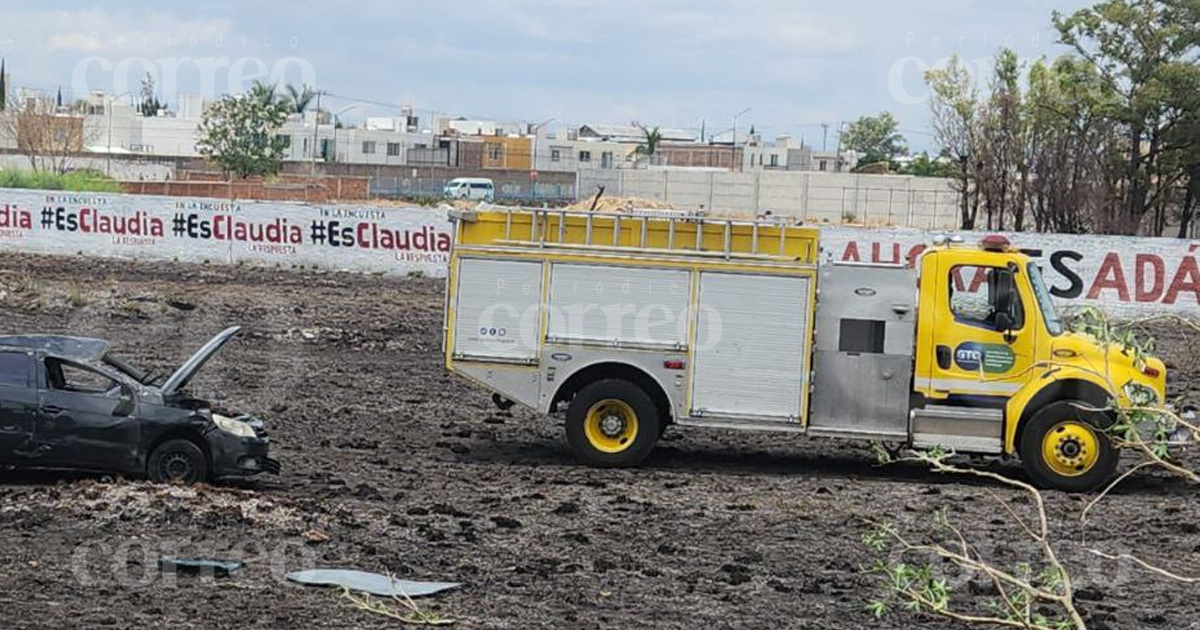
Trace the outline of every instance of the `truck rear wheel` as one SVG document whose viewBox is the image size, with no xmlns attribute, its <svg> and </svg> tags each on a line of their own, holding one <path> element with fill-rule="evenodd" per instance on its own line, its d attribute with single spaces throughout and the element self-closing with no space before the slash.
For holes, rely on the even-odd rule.
<svg viewBox="0 0 1200 630">
<path fill-rule="evenodd" d="M 1104 431 L 1111 425 L 1111 417 L 1105 412 L 1087 410 L 1095 405 L 1076 400 L 1062 400 L 1047 405 L 1033 415 L 1023 429 L 1019 450 L 1024 467 L 1031 478 L 1040 487 L 1071 492 L 1086 492 L 1096 489 L 1111 479 L 1119 463 L 1119 454 Z"/>
<path fill-rule="evenodd" d="M 660 436 L 661 419 L 653 401 L 647 393 L 635 384 L 620 379 L 604 379 L 591 384 L 579 391 L 568 407 L 566 427 L 567 442 L 576 456 L 586 464 L 598 467 L 627 467 L 639 465 L 649 454 Z"/>
</svg>

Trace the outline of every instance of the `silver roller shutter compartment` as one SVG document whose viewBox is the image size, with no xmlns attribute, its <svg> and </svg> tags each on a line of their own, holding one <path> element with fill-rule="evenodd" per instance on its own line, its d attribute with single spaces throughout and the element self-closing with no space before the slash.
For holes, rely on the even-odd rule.
<svg viewBox="0 0 1200 630">
<path fill-rule="evenodd" d="M 744 417 L 800 421 L 802 393 L 807 385 L 804 370 L 805 357 L 809 350 L 808 324 L 809 282 L 808 278 L 706 272 L 701 274 L 693 388 L 693 416 Z"/>
</svg>

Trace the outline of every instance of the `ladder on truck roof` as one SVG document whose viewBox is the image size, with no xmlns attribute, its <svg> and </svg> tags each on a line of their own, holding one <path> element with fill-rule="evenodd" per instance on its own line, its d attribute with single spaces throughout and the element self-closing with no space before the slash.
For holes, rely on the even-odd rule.
<svg viewBox="0 0 1200 630">
<path fill-rule="evenodd" d="M 618 213 L 535 208 L 531 209 L 490 209 L 465 212 L 450 212 L 458 227 L 458 246 L 504 246 L 528 248 L 558 248 L 610 252 L 658 254 L 808 263 L 816 263 L 819 233 L 817 229 L 780 220 L 751 220 L 653 210 Z"/>
</svg>

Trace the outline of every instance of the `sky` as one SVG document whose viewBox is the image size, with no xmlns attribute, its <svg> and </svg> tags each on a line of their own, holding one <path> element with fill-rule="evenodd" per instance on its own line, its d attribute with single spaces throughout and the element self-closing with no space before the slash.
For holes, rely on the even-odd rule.
<svg viewBox="0 0 1200 630">
<path fill-rule="evenodd" d="M 852 0 L 539 0 L 342 0 L 155 2 L 108 0 L 104 2 L 3 0 L 0 4 L 0 52 L 14 83 L 51 92 L 61 87 L 67 99 L 100 89 L 112 94 L 135 91 L 148 69 L 156 76 L 159 98 L 172 105 L 185 92 L 212 98 L 243 89 L 253 78 L 311 84 L 328 93 L 321 106 L 352 122 L 367 116 L 396 115 L 401 105 L 412 105 L 424 125 L 435 115 L 561 125 L 637 123 L 721 133 L 737 125 L 740 139 L 752 124 L 768 141 L 785 132 L 820 148 L 826 122 L 832 150 L 840 123 L 886 110 L 894 113 L 914 150 L 934 150 L 922 72 L 957 55 L 984 69 L 999 47 L 1009 45 L 1026 60 L 1061 54 L 1051 22 L 1052 10 L 1069 12 L 1091 3 L 1081 0 L 899 0 L 892 2 Z"/>
</svg>

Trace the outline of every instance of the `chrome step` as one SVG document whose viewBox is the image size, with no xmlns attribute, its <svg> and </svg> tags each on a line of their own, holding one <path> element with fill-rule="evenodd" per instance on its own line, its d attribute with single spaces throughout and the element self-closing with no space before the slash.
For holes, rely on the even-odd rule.
<svg viewBox="0 0 1200 630">
<path fill-rule="evenodd" d="M 1005 413 L 1001 409 L 946 406 L 928 406 L 910 411 L 910 423 L 913 446 L 917 448 L 942 447 L 963 452 L 996 454 L 1002 452 L 1002 439 Z"/>
</svg>

